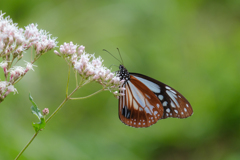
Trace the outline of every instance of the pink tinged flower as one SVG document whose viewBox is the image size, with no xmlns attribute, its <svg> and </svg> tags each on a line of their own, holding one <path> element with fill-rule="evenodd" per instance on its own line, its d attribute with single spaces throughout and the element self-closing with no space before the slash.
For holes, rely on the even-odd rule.
<svg viewBox="0 0 240 160">
<path fill-rule="evenodd" d="M 57 50 L 54 50 L 54 53 L 59 56 L 61 56 Z"/>
<path fill-rule="evenodd" d="M 0 67 L 3 68 L 5 74 L 7 74 L 7 70 L 8 62 L 4 61 L 3 60 L 0 64 Z"/>
<path fill-rule="evenodd" d="M 68 43 L 65 42 L 64 44 L 60 46 L 60 51 L 62 54 L 71 55 L 75 53 L 76 53 L 76 51 L 77 45 L 74 45 L 72 42 Z"/>
<path fill-rule="evenodd" d="M 1 94 L 6 91 L 7 87 L 9 84 L 9 82 L 5 81 L 0 81 L 0 88 Z"/>
<path fill-rule="evenodd" d="M 78 49 L 78 55 L 80 55 L 84 52 L 85 48 L 85 46 L 81 45 Z"/>
<path fill-rule="evenodd" d="M 20 36 L 16 37 L 16 45 L 18 45 L 18 46 L 23 44 L 25 41 L 24 37 L 23 37 L 19 35 Z"/>
<path fill-rule="evenodd" d="M 119 92 L 118 91 L 114 91 L 113 93 L 114 95 L 118 95 Z"/>
<path fill-rule="evenodd" d="M 7 68 L 8 64 L 8 62 L 7 61 L 3 61 L 0 63 L 0 67 L 4 69 L 5 68 Z"/>
<path fill-rule="evenodd" d="M 11 69 L 15 72 L 14 75 L 15 80 L 16 79 L 23 75 L 24 75 L 25 71 L 25 69 L 24 68 L 20 66 L 16 66 L 16 67 L 13 68 L 15 69 Z"/>
<path fill-rule="evenodd" d="M 8 95 L 10 92 L 14 92 L 14 94 L 17 93 L 17 89 L 13 87 L 15 86 L 12 85 L 10 85 L 6 88 L 8 89 L 6 93 L 7 96 L 7 92 L 9 92 Z"/>
<path fill-rule="evenodd" d="M 120 78 L 115 76 L 115 77 L 112 78 L 113 84 L 119 84 L 120 80 Z"/>
<path fill-rule="evenodd" d="M 49 39 L 48 44 L 47 42 L 47 46 L 49 50 L 56 47 L 57 43 L 56 45 L 55 39 Z"/>
<path fill-rule="evenodd" d="M 12 70 L 10 73 L 10 82 L 13 82 L 15 75 L 15 71 Z"/>
<path fill-rule="evenodd" d="M 100 76 L 95 74 L 93 77 L 93 80 L 97 80 L 101 77 Z"/>
<path fill-rule="evenodd" d="M 43 116 L 45 116 L 49 114 L 49 110 L 50 109 L 46 108 L 42 110 Z"/>
<path fill-rule="evenodd" d="M 94 73 L 94 69 L 93 68 L 89 68 L 86 74 L 88 76 L 92 76 Z"/>
<path fill-rule="evenodd" d="M 113 73 L 109 73 L 108 75 L 108 79 L 111 80 L 114 76 L 114 74 Z"/>
<path fill-rule="evenodd" d="M 28 39 L 30 39 L 34 38 L 39 37 L 40 34 L 38 29 L 37 28 L 38 25 L 37 24 L 33 24 L 33 23 L 25 27 L 25 32 L 24 36 Z"/>
<path fill-rule="evenodd" d="M 77 54 L 73 54 L 71 58 L 72 63 L 75 64 L 78 58 Z"/>
<path fill-rule="evenodd" d="M 60 51 L 61 53 L 65 53 L 65 47 L 62 45 L 60 45 Z"/>
<path fill-rule="evenodd" d="M 33 66 L 37 67 L 36 66 L 36 65 L 31 64 L 33 63 L 27 62 L 26 63 L 26 68 L 24 72 L 24 74 L 30 70 L 33 70 L 34 72 Z"/>
</svg>

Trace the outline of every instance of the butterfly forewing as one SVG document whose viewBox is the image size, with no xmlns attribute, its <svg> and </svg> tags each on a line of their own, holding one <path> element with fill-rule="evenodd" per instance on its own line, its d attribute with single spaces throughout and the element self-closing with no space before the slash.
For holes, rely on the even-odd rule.
<svg viewBox="0 0 240 160">
<path fill-rule="evenodd" d="M 127 125 L 134 127 L 147 127 L 151 125 L 156 123 L 163 115 L 163 107 L 160 101 L 152 91 L 145 85 L 140 81 L 133 76 L 130 75 L 130 77 L 131 81 L 127 81 L 124 85 L 126 89 L 126 90 L 122 92 L 126 95 L 120 97 L 119 102 L 119 117 L 121 121 Z"/>
<path fill-rule="evenodd" d="M 145 85 L 157 96 L 161 103 L 163 107 L 164 111 L 162 118 L 162 119 L 170 117 L 182 118 L 186 118 L 192 115 L 193 111 L 191 106 L 184 96 L 182 96 L 179 92 L 167 85 L 152 78 L 148 77 L 147 76 L 135 73 L 129 73 Z"/>
</svg>

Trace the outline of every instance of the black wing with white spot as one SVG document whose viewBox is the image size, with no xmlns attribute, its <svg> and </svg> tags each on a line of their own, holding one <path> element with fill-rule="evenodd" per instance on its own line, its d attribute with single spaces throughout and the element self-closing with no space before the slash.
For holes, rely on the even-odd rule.
<svg viewBox="0 0 240 160">
<path fill-rule="evenodd" d="M 186 118 L 192 115 L 194 113 L 190 104 L 184 96 L 174 89 L 163 83 L 156 80 L 152 78 L 141 74 L 135 73 L 129 73 L 131 77 L 132 76 L 133 76 L 141 82 L 151 90 L 158 98 L 159 99 L 164 110 L 163 114 L 164 115 L 160 118 L 163 119 L 170 117 L 182 118 Z"/>
</svg>

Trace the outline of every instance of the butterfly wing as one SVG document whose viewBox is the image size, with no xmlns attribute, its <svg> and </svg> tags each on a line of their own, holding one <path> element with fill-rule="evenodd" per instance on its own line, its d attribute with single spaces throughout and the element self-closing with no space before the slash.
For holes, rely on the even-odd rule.
<svg viewBox="0 0 240 160">
<path fill-rule="evenodd" d="M 130 75 L 130 80 L 129 80 L 122 86 L 126 88 L 126 90 L 124 91 L 120 91 L 125 94 L 124 96 L 120 96 L 119 101 L 119 117 L 121 121 L 127 125 L 138 128 L 139 127 L 148 127 L 157 122 L 163 115 L 163 107 L 160 101 L 156 95 L 150 90 L 148 86 L 144 85 L 144 83 L 140 81 L 134 76 Z"/>
<path fill-rule="evenodd" d="M 177 91 L 169 86 L 150 77 L 141 74 L 135 73 L 130 73 L 130 75 L 138 80 L 150 89 L 156 96 L 159 99 L 164 110 L 163 115 L 161 118 L 164 119 L 170 117 L 182 118 L 186 118 L 192 115 L 193 113 L 192 107 L 185 97 Z"/>
</svg>

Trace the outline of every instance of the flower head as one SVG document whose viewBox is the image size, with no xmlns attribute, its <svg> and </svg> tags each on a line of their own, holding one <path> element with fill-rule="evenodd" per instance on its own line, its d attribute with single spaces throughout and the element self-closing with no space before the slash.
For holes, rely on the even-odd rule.
<svg viewBox="0 0 240 160">
<path fill-rule="evenodd" d="M 49 109 L 48 108 L 44 108 L 44 110 L 42 110 L 43 116 L 45 116 L 49 114 Z"/>
<path fill-rule="evenodd" d="M 51 38 L 51 34 L 44 30 L 38 29 L 38 25 L 33 23 L 28 25 L 24 28 L 19 28 L 17 24 L 13 22 L 9 16 L 5 17 L 1 10 L 0 12 L 0 57 L 2 58 L 2 62 L 0 62 L 0 67 L 3 68 L 4 72 L 5 79 L 10 81 L 9 82 L 5 81 L 0 81 L 0 92 L 1 90 L 0 97 L 0 102 L 11 92 L 16 92 L 16 89 L 11 85 L 16 83 L 21 78 L 30 70 L 33 70 L 33 64 L 40 56 L 53 48 L 57 46 L 56 38 Z M 22 59 L 26 50 L 33 46 L 36 52 L 34 59 L 31 63 L 27 62 L 26 67 L 18 66 L 14 66 L 18 61 Z"/>
<path fill-rule="evenodd" d="M 15 86 L 11 85 L 12 84 L 6 81 L 0 81 L 0 98 L 1 100 L 5 98 L 10 92 L 13 92 L 15 94 L 17 91 L 17 89 L 13 87 Z"/>
<path fill-rule="evenodd" d="M 78 47 L 78 45 L 74 45 L 71 41 L 70 43 L 65 43 L 62 45 L 60 45 L 60 54 L 58 51 L 54 51 L 55 53 L 56 54 L 61 56 L 65 58 L 70 62 L 73 67 L 73 69 L 77 71 L 81 77 L 83 77 L 88 80 L 97 82 L 102 85 L 104 89 L 114 93 L 114 95 L 116 95 L 115 90 L 117 92 L 117 96 L 121 96 L 122 95 L 118 93 L 119 89 L 119 88 L 123 83 L 115 73 L 111 72 L 111 70 L 107 68 L 103 65 L 103 61 L 101 57 L 100 56 L 96 58 L 94 54 L 90 54 L 86 52 L 85 51 L 85 47 L 82 45 Z"/>
</svg>

